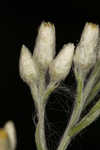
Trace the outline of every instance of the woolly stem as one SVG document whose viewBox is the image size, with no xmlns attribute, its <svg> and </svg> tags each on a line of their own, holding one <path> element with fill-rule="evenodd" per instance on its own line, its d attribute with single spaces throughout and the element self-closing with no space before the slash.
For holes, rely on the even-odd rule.
<svg viewBox="0 0 100 150">
<path fill-rule="evenodd" d="M 86 101 L 86 104 L 84 105 L 84 110 L 88 104 L 90 103 L 91 100 L 89 100 L 90 99 L 93 97 L 89 98 L 89 96 L 91 95 L 90 93 L 94 85 L 97 81 L 100 76 L 100 61 L 97 62 L 95 65 L 95 66 L 90 76 L 89 79 L 85 87 L 85 89 L 84 89 L 84 95 L 83 97 L 85 102 Z M 94 90 L 95 92 L 97 91 L 95 91 L 97 88 L 98 87 L 98 84 L 97 87 L 94 88 L 93 90 Z M 89 99 L 87 99 L 88 97 Z M 88 100 L 89 100 L 89 103 Z M 90 94 L 90 95 L 89 94 Z M 92 95 L 93 96 L 93 95 Z M 87 100 L 86 100 L 87 99 Z"/>
<path fill-rule="evenodd" d="M 68 146 L 73 137 L 74 137 L 85 128 L 88 126 L 100 116 L 100 107 L 98 111 L 96 111 L 90 115 L 89 114 L 84 117 L 81 121 L 71 128 L 71 129 L 68 134 L 66 138 L 66 142 L 65 142 L 62 150 L 65 150 Z"/>
<path fill-rule="evenodd" d="M 88 97 L 84 106 L 84 109 L 90 104 L 100 90 L 100 80 L 93 88 L 91 91 L 89 96 Z"/>
<path fill-rule="evenodd" d="M 93 106 L 87 115 L 85 115 L 83 119 L 82 118 L 80 122 L 79 122 L 74 126 L 72 128 L 69 133 L 69 136 L 70 138 L 76 135 L 81 131 L 88 126 L 100 116 L 100 98 L 97 103 Z"/>
<path fill-rule="evenodd" d="M 44 82 L 44 80 L 41 80 L 40 82 L 39 91 L 40 95 L 40 99 L 38 105 L 38 117 L 39 119 L 36 130 L 35 139 L 37 147 L 38 150 L 47 150 L 46 140 L 45 135 L 45 127 L 44 123 L 45 113 L 45 108 L 47 101 L 47 100 L 49 96 L 59 84 L 58 82 L 58 84 L 50 82 L 45 91 L 44 90 L 44 86 L 43 88 Z"/>
<path fill-rule="evenodd" d="M 45 105 L 43 103 L 45 88 L 45 74 L 42 73 L 44 72 L 40 72 L 40 77 L 36 84 L 31 86 L 31 90 L 32 96 L 34 100 L 36 109 L 37 109 L 37 113 L 38 121 L 36 128 L 35 137 L 35 139 L 37 150 L 47 150 L 46 140 L 45 135 L 45 125 L 44 121 L 45 109 Z"/>
<path fill-rule="evenodd" d="M 69 132 L 72 127 L 79 119 L 83 106 L 82 102 L 83 94 L 83 87 L 84 83 L 83 79 L 82 79 L 79 77 L 77 77 L 77 84 L 78 82 L 77 89 L 77 96 L 75 102 L 75 103 L 71 117 L 71 118 L 67 127 L 65 130 L 64 134 L 62 138 L 58 147 L 58 150 L 65 150 L 69 144 L 71 140 L 69 136 L 68 137 Z"/>
<path fill-rule="evenodd" d="M 36 129 L 35 138 L 37 149 L 38 150 L 47 150 L 47 148 L 45 136 L 45 131 L 44 120 L 45 110 L 44 112 L 45 108 L 43 107 L 44 106 L 40 104 L 38 115 L 38 120 L 39 118 L 38 123 Z"/>
</svg>

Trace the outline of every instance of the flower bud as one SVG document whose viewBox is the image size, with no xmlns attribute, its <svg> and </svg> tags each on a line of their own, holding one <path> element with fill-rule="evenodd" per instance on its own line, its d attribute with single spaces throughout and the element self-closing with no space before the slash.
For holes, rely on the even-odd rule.
<svg viewBox="0 0 100 150">
<path fill-rule="evenodd" d="M 90 23 L 86 23 L 86 24 L 82 33 L 80 41 L 76 49 L 76 52 L 74 57 L 74 61 L 75 69 L 82 73 L 83 75 L 83 71 L 86 75 L 88 72 L 93 66 L 96 62 L 96 46 L 98 41 L 99 33 L 99 29 L 98 25 Z"/>
<path fill-rule="evenodd" d="M 43 22 L 42 22 L 39 29 L 38 34 L 36 41 L 36 44 L 34 49 L 33 58 L 35 57 L 37 61 L 44 70 L 47 69 L 48 66 L 52 60 L 55 55 L 55 29 L 54 25 L 48 22 L 49 23 Z"/>
<path fill-rule="evenodd" d="M 20 59 L 19 63 L 19 67 L 20 75 L 23 80 L 24 81 L 28 84 L 29 84 L 35 80 L 37 79 L 38 75 L 38 74 L 35 62 L 34 61 L 30 52 L 27 47 L 23 45 L 21 51 Z"/>
<path fill-rule="evenodd" d="M 9 150 L 9 142 L 7 133 L 4 131 L 6 130 L 0 129 L 0 150 Z"/>
<path fill-rule="evenodd" d="M 70 43 L 65 45 L 64 46 L 57 56 L 56 57 L 51 63 L 49 67 L 49 72 L 51 80 L 55 81 L 59 81 L 65 79 L 65 78 L 68 74 L 71 68 L 73 56 L 74 50 L 74 44 Z"/>
<path fill-rule="evenodd" d="M 10 122 L 7 122 L 5 126 L 3 127 L 5 128 L 1 128 L 0 131 L 0 150 L 15 150 L 16 146 L 16 137 L 15 128 L 13 122 L 9 121 Z"/>
<path fill-rule="evenodd" d="M 15 127 L 12 121 L 9 121 L 9 123 L 8 121 L 4 127 L 5 130 L 8 135 L 8 136 L 12 150 L 14 150 L 16 147 L 16 134 Z"/>
</svg>

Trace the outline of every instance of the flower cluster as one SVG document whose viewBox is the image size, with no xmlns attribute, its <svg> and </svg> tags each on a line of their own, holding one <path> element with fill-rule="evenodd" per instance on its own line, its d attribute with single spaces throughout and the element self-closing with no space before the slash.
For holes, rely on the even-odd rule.
<svg viewBox="0 0 100 150">
<path fill-rule="evenodd" d="M 64 79 L 68 74 L 70 70 L 72 63 L 74 51 L 74 44 L 70 43 L 66 44 L 62 49 L 59 54 L 55 57 L 55 28 L 53 24 L 49 23 L 42 22 L 42 23 L 40 26 L 36 41 L 35 47 L 32 55 L 26 46 L 22 46 L 22 50 L 21 51 L 19 67 L 20 69 L 20 74 L 22 78 L 25 82 L 29 84 L 33 81 L 33 82 L 37 80 L 38 80 L 40 72 L 45 73 L 49 70 L 50 80 L 54 81 L 60 81 Z"/>
<path fill-rule="evenodd" d="M 56 54 L 55 47 L 55 40 L 56 42 L 55 33 L 55 29 L 54 25 L 50 23 L 42 22 L 39 29 L 33 53 L 33 55 L 26 46 L 22 46 L 20 58 L 19 63 L 19 67 L 20 75 L 24 82 L 26 82 L 29 86 L 37 109 L 38 119 L 38 123 L 36 128 L 35 139 L 38 150 L 48 150 L 46 145 L 44 124 L 45 108 L 48 97 L 54 90 L 59 84 L 59 83 L 67 77 L 70 71 L 73 62 L 74 72 L 77 84 L 77 88 L 76 93 L 75 102 L 69 123 L 62 138 L 60 142 L 57 150 L 65 150 L 73 137 L 90 124 L 100 116 L 100 98 L 94 105 L 86 115 L 82 119 L 81 116 L 82 112 L 90 102 L 94 99 L 96 95 L 100 90 L 100 34 L 100 30 L 98 25 L 91 23 L 86 23 L 84 28 L 78 45 L 75 47 L 73 43 L 69 43 L 64 45 L 56 57 L 55 54 Z M 49 80 L 47 84 L 46 80 L 47 75 L 49 76 Z M 86 83 L 86 79 L 88 79 Z"/>
<path fill-rule="evenodd" d="M 90 23 L 86 23 L 86 24 L 82 33 L 80 41 L 76 49 L 74 57 L 73 58 L 74 50 L 74 44 L 72 43 L 65 44 L 63 48 L 62 48 L 59 53 L 55 58 L 55 33 L 55 29 L 54 25 L 50 23 L 42 22 L 40 26 L 36 40 L 36 43 L 34 48 L 33 55 L 31 53 L 26 46 L 23 45 L 22 48 L 20 58 L 20 64 L 19 66 L 20 70 L 20 74 L 23 80 L 28 84 L 34 81 L 38 80 L 39 76 L 39 72 L 43 71 L 45 73 L 49 68 L 49 71 L 50 79 L 54 81 L 60 81 L 64 79 L 68 74 L 70 70 L 72 64 L 72 60 L 74 60 L 75 71 L 78 72 L 76 71 L 80 72 L 80 74 L 85 76 L 94 65 L 96 62 L 97 55 L 97 51 L 96 49 L 99 37 L 99 26 L 95 24 Z"/>
</svg>

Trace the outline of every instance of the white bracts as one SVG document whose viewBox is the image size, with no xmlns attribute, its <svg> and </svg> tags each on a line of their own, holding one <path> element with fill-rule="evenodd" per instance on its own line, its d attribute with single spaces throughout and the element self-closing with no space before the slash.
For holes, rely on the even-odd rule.
<svg viewBox="0 0 100 150">
<path fill-rule="evenodd" d="M 20 59 L 19 63 L 19 67 L 20 75 L 23 80 L 24 81 L 28 84 L 32 83 L 32 82 L 38 78 L 38 73 L 35 62 L 34 61 L 32 57 L 32 54 L 31 53 L 26 46 L 23 45 L 21 51 Z"/>
<path fill-rule="evenodd" d="M 99 36 L 99 26 L 95 24 L 90 23 L 86 23 L 86 24 L 82 33 L 80 41 L 76 49 L 76 52 L 74 57 L 74 61 L 75 69 L 80 71 L 82 73 L 84 72 L 86 75 L 91 68 L 92 68 L 96 61 L 96 52 L 97 54 L 96 48 Z"/>
<path fill-rule="evenodd" d="M 4 127 L 5 131 L 7 132 L 8 136 L 12 149 L 13 150 L 16 148 L 16 134 L 15 127 L 12 121 L 9 121 L 9 123 L 8 121 Z"/>
<path fill-rule="evenodd" d="M 0 129 L 0 150 L 15 150 L 16 146 L 16 141 L 17 143 L 16 137 L 16 133 L 14 125 L 12 121 L 10 121 L 6 123 L 4 127 L 5 128 Z"/>
<path fill-rule="evenodd" d="M 38 79 L 42 73 L 45 74 L 45 73 L 49 68 L 49 74 L 52 81 L 60 81 L 64 79 L 68 74 L 70 70 L 72 63 L 73 56 L 74 52 L 74 44 L 70 43 L 65 45 L 64 46 L 56 58 L 54 60 L 55 52 L 55 29 L 54 25 L 50 23 L 42 22 L 39 29 L 37 37 L 33 54 L 33 57 L 26 46 L 23 45 L 21 52 L 19 64 L 19 70 L 21 78 L 29 85 Z"/>
<path fill-rule="evenodd" d="M 65 79 L 65 78 L 68 74 L 70 70 L 72 63 L 73 56 L 74 52 L 74 44 L 70 43 L 65 45 L 64 45 L 62 49 L 57 56 L 52 62 L 49 67 L 49 71 L 50 77 L 52 81 L 60 81 L 64 79 Z"/>
<path fill-rule="evenodd" d="M 43 22 L 42 22 L 39 29 L 35 45 L 33 56 L 33 58 L 35 57 L 37 62 L 38 62 L 41 68 L 45 70 L 49 67 L 48 66 L 53 59 L 55 55 L 55 29 L 54 25 L 48 22 L 49 23 Z"/>
</svg>

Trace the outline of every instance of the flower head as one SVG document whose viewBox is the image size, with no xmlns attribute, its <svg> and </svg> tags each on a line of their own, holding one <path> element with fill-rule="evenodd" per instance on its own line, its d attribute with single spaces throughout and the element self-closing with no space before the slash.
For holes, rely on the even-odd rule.
<svg viewBox="0 0 100 150">
<path fill-rule="evenodd" d="M 49 72 L 51 80 L 55 81 L 59 81 L 64 79 L 68 74 L 70 70 L 72 63 L 73 56 L 74 52 L 74 44 L 70 43 L 65 45 L 64 45 L 62 49 L 57 56 L 52 62 L 49 67 Z"/>
<path fill-rule="evenodd" d="M 10 121 L 6 123 L 4 127 L 5 130 L 8 135 L 8 139 L 9 138 L 12 150 L 14 150 L 16 147 L 16 134 L 15 127 L 12 121 Z"/>
<path fill-rule="evenodd" d="M 20 75 L 23 80 L 27 83 L 29 84 L 30 83 L 37 79 L 38 75 L 37 69 L 36 66 L 36 62 L 35 64 L 33 57 L 32 59 L 32 55 L 26 46 L 23 45 L 21 51 L 19 65 Z"/>
<path fill-rule="evenodd" d="M 15 150 L 16 146 L 16 133 L 14 125 L 12 121 L 10 121 L 6 123 L 3 129 L 2 127 L 0 130 L 0 150 Z"/>
<path fill-rule="evenodd" d="M 75 69 L 82 74 L 86 75 L 96 62 L 96 48 L 95 50 L 98 41 L 99 33 L 99 29 L 98 25 L 90 23 L 86 23 L 86 24 L 82 33 L 80 41 L 76 49 L 76 52 L 74 57 L 74 61 Z"/>
<path fill-rule="evenodd" d="M 36 61 L 39 63 L 40 67 L 44 69 L 45 71 L 48 67 L 48 66 L 53 59 L 53 58 L 55 55 L 55 29 L 54 25 L 48 22 L 49 23 L 43 22 L 42 22 L 39 29 L 37 37 L 35 46 L 33 56 L 33 58 L 36 58 Z"/>
</svg>

